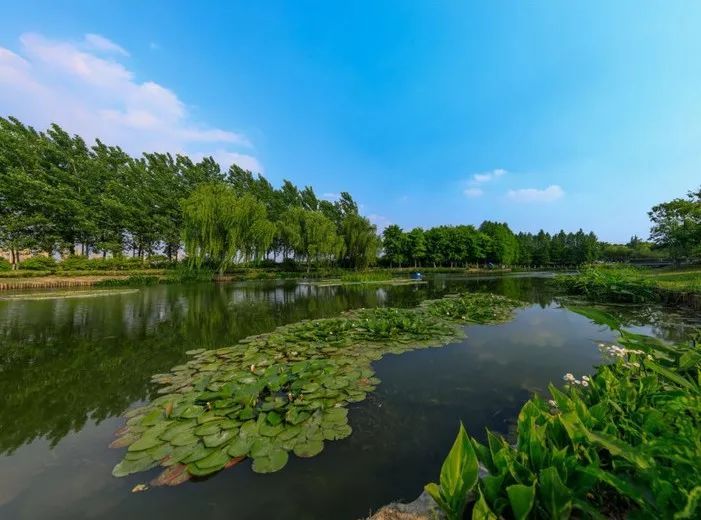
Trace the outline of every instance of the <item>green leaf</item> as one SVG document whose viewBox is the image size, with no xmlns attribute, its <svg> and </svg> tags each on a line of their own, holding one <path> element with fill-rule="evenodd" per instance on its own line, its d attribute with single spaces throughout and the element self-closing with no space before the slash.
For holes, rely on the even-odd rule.
<svg viewBox="0 0 701 520">
<path fill-rule="evenodd" d="M 523 520 L 527 518 L 534 504 L 535 498 L 535 488 L 536 482 L 529 486 L 521 484 L 515 484 L 507 487 L 506 490 L 513 513 L 516 520 Z"/>
<path fill-rule="evenodd" d="M 572 506 L 570 490 L 563 484 L 557 471 L 553 466 L 540 471 L 539 478 L 538 495 L 541 503 L 548 512 L 550 517 L 555 520 L 569 518 Z"/>
<path fill-rule="evenodd" d="M 478 501 L 474 505 L 471 516 L 472 520 L 497 520 L 497 516 L 491 510 L 485 500 L 484 496 L 480 492 Z"/>
<path fill-rule="evenodd" d="M 674 520 L 682 520 L 694 518 L 698 518 L 697 514 L 697 510 L 701 501 L 701 486 L 695 486 L 688 495 L 686 504 L 684 509 L 674 514 Z"/>
</svg>

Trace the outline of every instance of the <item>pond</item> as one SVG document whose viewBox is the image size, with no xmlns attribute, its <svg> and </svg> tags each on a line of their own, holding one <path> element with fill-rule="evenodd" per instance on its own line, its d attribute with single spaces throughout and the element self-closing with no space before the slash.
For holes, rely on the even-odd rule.
<svg viewBox="0 0 701 520">
<path fill-rule="evenodd" d="M 436 275 L 426 284 L 390 287 L 319 287 L 286 282 L 158 286 L 94 297 L 11 299 L 0 302 L 0 518 L 106 518 L 145 517 L 190 518 L 357 519 L 395 499 L 413 500 L 427 481 L 435 479 L 461 419 L 470 433 L 483 438 L 485 427 L 508 434 L 513 428 L 517 412 L 533 391 L 543 392 L 550 381 L 559 382 L 565 372 L 588 374 L 601 360 L 597 342 L 615 340 L 615 333 L 560 305 L 543 275 L 454 278 Z M 373 365 L 382 382 L 366 401 L 350 405 L 349 419 L 354 432 L 345 440 L 329 442 L 321 455 L 308 459 L 292 458 L 281 472 L 262 475 L 251 472 L 246 462 L 211 477 L 172 488 L 155 488 L 143 493 L 131 493 L 132 488 L 158 474 L 159 469 L 118 479 L 110 474 L 124 452 L 106 448 L 123 422 L 122 411 L 157 396 L 151 377 L 187 360 L 188 349 L 224 347 L 242 338 L 304 319 L 335 316 L 348 309 L 380 306 L 413 307 L 421 301 L 465 289 L 495 292 L 531 302 L 504 325 L 467 326 L 467 337 L 444 347 L 387 356 Z M 689 313 L 651 307 L 609 307 L 633 330 L 670 339 L 682 339 L 698 318 Z"/>
</svg>

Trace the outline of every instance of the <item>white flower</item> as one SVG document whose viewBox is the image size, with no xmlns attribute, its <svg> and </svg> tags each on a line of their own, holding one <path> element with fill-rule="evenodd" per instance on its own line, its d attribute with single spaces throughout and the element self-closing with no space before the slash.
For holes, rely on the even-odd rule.
<svg viewBox="0 0 701 520">
<path fill-rule="evenodd" d="M 582 375 L 582 380 L 588 382 L 590 381 L 590 377 L 588 375 L 584 375 L 583 377 Z"/>
<path fill-rule="evenodd" d="M 568 382 L 572 382 L 575 381 L 575 377 L 571 373 L 567 373 L 563 376 L 563 380 Z"/>
<path fill-rule="evenodd" d="M 557 408 L 558 406 L 556 401 L 552 399 L 551 398 L 548 402 L 549 405 L 553 407 Z"/>
<path fill-rule="evenodd" d="M 588 387 L 589 385 L 589 383 L 585 380 L 584 379 L 581 383 L 582 386 L 584 387 Z"/>
</svg>

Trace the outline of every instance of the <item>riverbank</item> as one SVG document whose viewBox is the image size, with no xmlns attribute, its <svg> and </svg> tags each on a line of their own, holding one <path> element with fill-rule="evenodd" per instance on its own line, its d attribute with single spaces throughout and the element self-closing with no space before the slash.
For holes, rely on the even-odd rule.
<svg viewBox="0 0 701 520">
<path fill-rule="evenodd" d="M 409 268 L 375 269 L 359 272 L 348 269 L 320 269 L 309 272 L 303 271 L 288 271 L 275 268 L 239 268 L 221 275 L 206 271 L 192 271 L 181 269 L 146 269 L 121 271 L 83 271 L 71 270 L 37 271 L 33 270 L 0 272 L 0 291 L 40 289 L 63 289 L 93 287 L 134 287 L 168 283 L 177 283 L 214 281 L 219 283 L 258 280 L 282 280 L 286 279 L 305 280 L 315 285 L 329 286 L 370 283 L 409 283 L 408 274 L 418 271 L 425 274 L 448 274 L 467 275 L 500 274 L 515 272 L 510 269 L 460 268 L 435 268 L 419 269 Z"/>
<path fill-rule="evenodd" d="M 675 305 L 685 305 L 701 309 L 701 267 L 678 269 L 661 269 L 657 270 L 622 267 L 596 266 L 583 269 L 578 274 L 556 277 L 554 283 L 568 294 L 582 296 L 591 301 L 604 302 L 637 303 L 659 303 Z"/>
</svg>

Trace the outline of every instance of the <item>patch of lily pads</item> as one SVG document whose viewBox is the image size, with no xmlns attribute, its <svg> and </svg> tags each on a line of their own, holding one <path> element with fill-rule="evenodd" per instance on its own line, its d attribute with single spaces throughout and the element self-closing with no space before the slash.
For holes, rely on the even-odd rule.
<svg viewBox="0 0 701 520">
<path fill-rule="evenodd" d="M 194 477 L 203 477 L 232 466 L 247 458 L 252 459 L 252 470 L 259 473 L 275 472 L 285 467 L 291 453 L 298 457 L 313 457 L 322 451 L 326 442 L 346 438 L 353 432 L 348 420 L 348 404 L 361 401 L 380 383 L 370 364 L 388 353 L 400 353 L 420 348 L 443 345 L 462 336 L 464 323 L 495 323 L 507 321 L 521 303 L 501 296 L 478 293 L 466 293 L 428 301 L 413 309 L 378 308 L 350 311 L 337 318 L 309 320 L 279 327 L 270 333 L 248 337 L 233 346 L 214 350 L 197 349 L 188 352 L 192 357 L 187 363 L 173 367 L 169 373 L 154 375 L 152 380 L 160 386 L 160 396 L 148 404 L 125 413 L 126 425 L 119 430 L 111 447 L 127 449 L 124 459 L 114 467 L 113 475 L 119 477 L 160 467 L 164 469 L 151 485 L 178 485 Z"/>
</svg>

